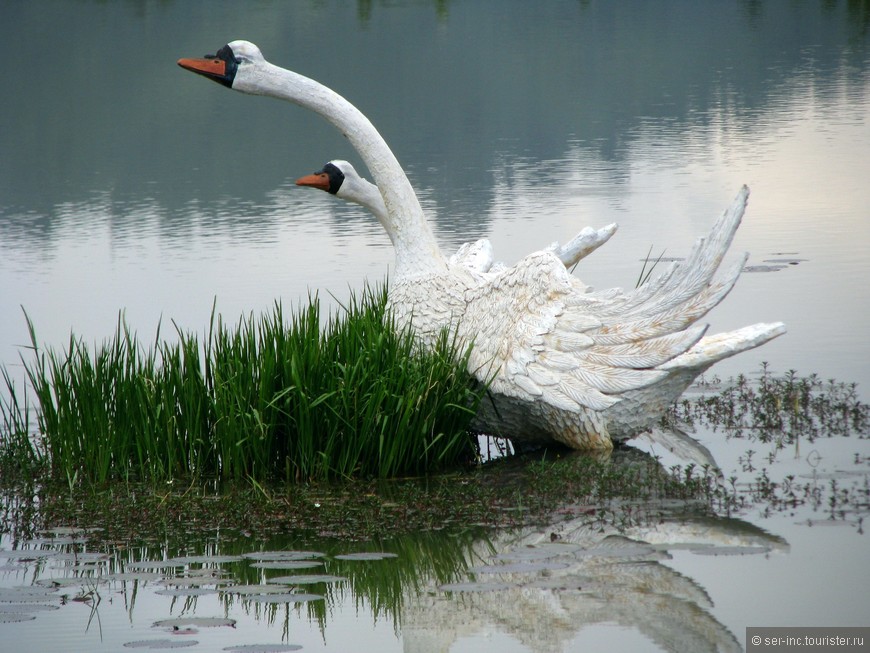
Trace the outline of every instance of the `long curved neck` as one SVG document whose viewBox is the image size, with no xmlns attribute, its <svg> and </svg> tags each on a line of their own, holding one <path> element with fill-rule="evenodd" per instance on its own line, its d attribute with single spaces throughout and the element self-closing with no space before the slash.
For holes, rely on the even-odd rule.
<svg viewBox="0 0 870 653">
<path fill-rule="evenodd" d="M 239 72 L 233 85 L 234 89 L 253 94 L 271 96 L 289 101 L 316 112 L 337 127 L 348 139 L 370 171 L 383 197 L 387 212 L 383 225 L 393 243 L 396 253 L 396 277 L 411 277 L 424 274 L 445 272 L 447 266 L 410 182 L 389 147 L 373 125 L 356 107 L 332 90 L 313 80 L 288 70 L 264 62 L 243 75 Z"/>
<path fill-rule="evenodd" d="M 360 205 L 370 211 L 387 230 L 390 223 L 390 218 L 385 205 L 384 200 L 377 186 L 360 177 L 353 180 L 353 184 L 351 188 L 345 189 L 348 184 L 347 178 L 336 196 L 340 198 Z"/>
</svg>

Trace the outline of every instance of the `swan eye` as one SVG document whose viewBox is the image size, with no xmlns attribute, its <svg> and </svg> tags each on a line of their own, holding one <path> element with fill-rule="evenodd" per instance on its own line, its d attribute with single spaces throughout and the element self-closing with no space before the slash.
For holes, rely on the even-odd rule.
<svg viewBox="0 0 870 653">
<path fill-rule="evenodd" d="M 214 58 L 223 60 L 228 63 L 231 62 L 237 64 L 241 63 L 246 60 L 241 56 L 237 56 L 229 45 L 225 45 L 217 51 L 215 55 L 210 55 L 206 58 Z"/>
</svg>

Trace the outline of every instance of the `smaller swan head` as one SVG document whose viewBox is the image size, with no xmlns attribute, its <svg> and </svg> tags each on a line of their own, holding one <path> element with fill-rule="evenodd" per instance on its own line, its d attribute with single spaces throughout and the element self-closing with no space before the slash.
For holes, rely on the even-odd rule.
<svg viewBox="0 0 870 653">
<path fill-rule="evenodd" d="M 302 177 L 296 180 L 296 185 L 311 187 L 326 191 L 343 200 L 363 206 L 373 213 L 390 234 L 388 213 L 385 204 L 378 187 L 361 177 L 349 162 L 342 160 L 332 160 L 316 173 Z"/>
<path fill-rule="evenodd" d="M 296 185 L 317 188 L 328 192 L 334 195 L 339 195 L 339 192 L 345 184 L 350 185 L 361 179 L 353 167 L 349 162 L 342 160 L 332 160 L 326 164 L 322 169 L 317 172 L 310 175 L 304 176 L 296 180 Z"/>
<path fill-rule="evenodd" d="M 240 66 L 264 62 L 264 58 L 261 51 L 255 44 L 242 40 L 237 40 L 221 47 L 214 55 L 206 55 L 201 58 L 182 58 L 177 61 L 178 65 L 188 70 L 204 76 L 232 89 Z"/>
</svg>

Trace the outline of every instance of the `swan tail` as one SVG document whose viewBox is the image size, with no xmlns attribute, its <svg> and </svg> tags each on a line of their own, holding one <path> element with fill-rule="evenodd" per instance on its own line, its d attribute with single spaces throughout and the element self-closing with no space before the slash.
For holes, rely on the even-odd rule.
<svg viewBox="0 0 870 653">
<path fill-rule="evenodd" d="M 650 428 L 691 384 L 697 376 L 714 364 L 726 358 L 759 346 L 786 332 L 783 323 L 760 323 L 733 331 L 704 337 L 688 351 L 657 367 L 657 371 L 665 372 L 666 376 L 659 383 L 621 394 L 621 401 L 605 409 L 601 414 L 613 441 L 621 441 L 634 437 Z"/>
<path fill-rule="evenodd" d="M 721 333 L 705 337 L 686 352 L 661 365 L 657 369 L 671 372 L 681 370 L 693 370 L 696 375 L 701 373 L 715 363 L 737 354 L 762 345 L 786 332 L 786 326 L 780 322 L 773 323 L 759 323 L 728 332 Z"/>
<path fill-rule="evenodd" d="M 686 259 L 672 264 L 665 273 L 649 281 L 630 293 L 626 293 L 620 301 L 614 302 L 600 313 L 603 320 L 609 316 L 625 318 L 636 315 L 649 315 L 678 307 L 696 295 L 703 293 L 711 283 L 732 242 L 743 216 L 748 201 L 749 189 L 744 185 L 730 205 L 715 222 L 708 235 L 697 240 Z M 734 273 L 734 282 L 739 274 L 739 269 Z M 719 297 L 720 302 L 727 292 Z"/>
<path fill-rule="evenodd" d="M 690 294 L 687 298 L 682 298 L 674 306 L 669 300 L 640 315 L 632 315 L 633 319 L 613 320 L 611 324 L 606 323 L 588 335 L 600 344 L 616 345 L 645 339 L 658 337 L 686 329 L 695 323 L 723 300 L 732 289 L 739 277 L 747 257 L 743 256 L 724 273 L 699 292 Z"/>
</svg>

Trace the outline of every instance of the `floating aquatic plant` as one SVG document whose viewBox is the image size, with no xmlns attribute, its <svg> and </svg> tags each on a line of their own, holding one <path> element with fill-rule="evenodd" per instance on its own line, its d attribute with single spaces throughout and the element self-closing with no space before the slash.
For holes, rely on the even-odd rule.
<svg viewBox="0 0 870 653">
<path fill-rule="evenodd" d="M 186 616 L 188 617 L 168 618 L 154 622 L 153 626 L 156 628 L 165 628 L 176 629 L 184 627 L 234 627 L 236 623 L 235 619 L 223 617 L 208 617 Z"/>
<path fill-rule="evenodd" d="M 323 574 L 303 574 L 301 575 L 291 575 L 268 578 L 267 582 L 272 584 L 295 585 L 300 585 L 323 584 L 347 581 L 345 577 Z"/>
<path fill-rule="evenodd" d="M 508 583 L 467 581 L 467 582 L 448 583 L 440 585 L 438 589 L 444 592 L 459 593 L 497 592 L 515 588 L 516 586 Z"/>
<path fill-rule="evenodd" d="M 285 570 L 294 569 L 309 569 L 322 566 L 323 562 L 315 560 L 273 560 L 269 561 L 262 561 L 251 563 L 250 567 L 265 569 L 281 569 Z"/>
<path fill-rule="evenodd" d="M 246 600 L 256 603 L 278 604 L 283 603 L 308 603 L 314 601 L 321 601 L 325 600 L 325 596 L 316 594 L 306 593 L 278 593 L 262 592 L 264 593 L 247 596 Z"/>
<path fill-rule="evenodd" d="M 162 638 L 164 639 L 137 640 L 125 643 L 123 647 L 127 648 L 140 649 L 157 650 L 181 648 L 187 648 L 197 646 L 199 642 L 195 640 L 177 640 Z"/>
<path fill-rule="evenodd" d="M 666 419 L 691 424 L 698 421 L 714 430 L 723 429 L 732 437 L 746 437 L 764 442 L 775 441 L 785 446 L 800 438 L 811 442 L 819 437 L 832 437 L 867 436 L 870 432 L 870 406 L 859 399 L 856 383 L 844 383 L 833 380 L 823 381 L 818 375 L 800 376 L 793 370 L 776 377 L 765 362 L 757 379 L 753 380 L 742 374 L 731 380 L 721 390 L 718 381 L 702 382 L 700 388 L 711 387 L 719 391 L 711 394 L 704 393 L 699 396 L 687 395 L 674 405 Z"/>
<path fill-rule="evenodd" d="M 358 553 L 340 554 L 333 557 L 337 560 L 354 561 L 377 561 L 390 559 L 398 557 L 397 554 L 389 552 L 356 552 Z"/>
</svg>

